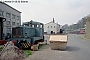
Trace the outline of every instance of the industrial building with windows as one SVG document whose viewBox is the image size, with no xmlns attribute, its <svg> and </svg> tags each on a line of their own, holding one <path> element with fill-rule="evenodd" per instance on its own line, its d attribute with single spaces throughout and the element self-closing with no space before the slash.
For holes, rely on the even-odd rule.
<svg viewBox="0 0 90 60">
<path fill-rule="evenodd" d="M 45 24 L 44 27 L 44 33 L 47 34 L 56 34 L 60 32 L 60 24 L 56 23 L 55 22 L 54 18 L 53 17 L 53 21 L 50 22 Z"/>
<path fill-rule="evenodd" d="M 7 35 L 5 34 L 9 33 L 12 33 L 12 27 L 20 26 L 21 24 L 21 12 L 15 9 L 7 4 L 3 2 L 0 2 L 0 18 L 5 18 L 5 20 L 7 21 L 3 22 L 3 34 Z"/>
</svg>

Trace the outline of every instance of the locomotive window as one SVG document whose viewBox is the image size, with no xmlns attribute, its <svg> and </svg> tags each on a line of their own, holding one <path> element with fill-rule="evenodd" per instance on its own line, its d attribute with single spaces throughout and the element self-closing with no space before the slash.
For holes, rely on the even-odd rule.
<svg viewBox="0 0 90 60">
<path fill-rule="evenodd" d="M 41 28 L 44 26 L 40 25 L 40 29 Z"/>
<path fill-rule="evenodd" d="M 24 26 L 28 26 L 26 23 Z"/>
<path fill-rule="evenodd" d="M 36 26 L 39 27 L 39 25 Z"/>
<path fill-rule="evenodd" d="M 25 25 L 24 24 L 24 26 L 25 26 Z"/>
<path fill-rule="evenodd" d="M 34 27 L 34 25 L 31 26 Z"/>
</svg>

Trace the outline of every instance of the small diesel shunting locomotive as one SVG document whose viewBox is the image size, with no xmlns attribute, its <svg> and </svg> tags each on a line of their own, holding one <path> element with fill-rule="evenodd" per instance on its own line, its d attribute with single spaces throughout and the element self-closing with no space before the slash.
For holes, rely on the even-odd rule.
<svg viewBox="0 0 90 60">
<path fill-rule="evenodd" d="M 12 30 L 12 34 L 10 35 L 11 34 L 7 34 L 7 40 L 16 41 L 18 42 L 14 43 L 19 47 L 22 47 L 23 49 L 26 48 L 31 48 L 31 46 L 35 45 L 33 44 L 38 44 L 38 42 L 43 42 L 44 40 L 44 27 L 43 23 L 38 22 L 30 20 L 32 21 L 28 22 L 24 22 L 22 26 L 17 27 L 13 27 Z"/>
</svg>

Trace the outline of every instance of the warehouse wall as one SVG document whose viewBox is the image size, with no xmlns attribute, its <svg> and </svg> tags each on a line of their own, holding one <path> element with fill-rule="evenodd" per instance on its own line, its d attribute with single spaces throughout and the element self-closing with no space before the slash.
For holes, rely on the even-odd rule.
<svg viewBox="0 0 90 60">
<path fill-rule="evenodd" d="M 90 18 L 88 18 L 86 22 L 86 28 L 85 32 L 86 32 L 85 36 L 86 38 L 90 38 Z"/>
</svg>

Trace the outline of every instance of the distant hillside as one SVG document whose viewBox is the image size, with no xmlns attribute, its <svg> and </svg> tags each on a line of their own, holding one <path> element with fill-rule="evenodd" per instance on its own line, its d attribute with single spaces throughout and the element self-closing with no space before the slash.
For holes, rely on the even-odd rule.
<svg viewBox="0 0 90 60">
<path fill-rule="evenodd" d="M 68 28 L 68 24 L 66 24 L 62 26 L 61 29 L 67 29 Z"/>
<path fill-rule="evenodd" d="M 85 17 L 80 20 L 75 24 L 70 25 L 68 28 L 68 29 L 72 29 L 75 30 L 80 28 L 84 28 L 86 24 L 87 17 L 90 17 L 90 15 L 89 15 Z"/>
<path fill-rule="evenodd" d="M 80 20 L 75 24 L 70 25 L 66 24 L 61 27 L 61 29 L 68 30 L 74 30 L 82 28 L 85 28 L 87 18 L 90 17 L 90 14 Z"/>
<path fill-rule="evenodd" d="M 84 28 L 86 24 L 86 20 L 88 19 L 85 18 L 83 18 L 76 23 L 77 24 L 70 25 L 69 29 L 73 29 L 76 30 L 74 29 Z"/>
</svg>

